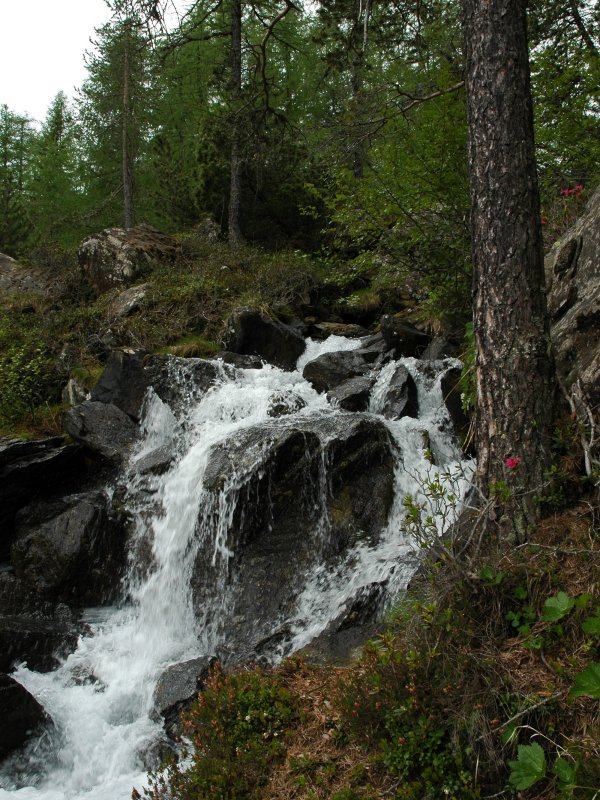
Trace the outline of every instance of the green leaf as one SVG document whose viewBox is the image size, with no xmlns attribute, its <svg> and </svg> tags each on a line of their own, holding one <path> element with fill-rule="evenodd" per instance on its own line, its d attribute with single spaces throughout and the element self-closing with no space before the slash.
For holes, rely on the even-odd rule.
<svg viewBox="0 0 600 800">
<path fill-rule="evenodd" d="M 557 621 L 567 615 L 573 608 L 575 604 L 574 599 L 570 597 L 564 592 L 560 591 L 556 596 L 546 600 L 541 618 L 544 621 Z"/>
<path fill-rule="evenodd" d="M 600 663 L 591 662 L 587 668 L 576 676 L 574 684 L 570 694 L 571 697 L 589 696 L 596 699 L 600 699 Z"/>
<path fill-rule="evenodd" d="M 562 791 L 566 791 L 575 786 L 577 767 L 577 765 L 563 758 L 558 758 L 555 763 L 553 769 L 554 774 L 558 777 L 559 787 Z"/>
<path fill-rule="evenodd" d="M 594 615 L 585 620 L 582 624 L 582 628 L 585 633 L 591 636 L 600 636 L 600 608 L 598 608 Z"/>
<path fill-rule="evenodd" d="M 512 772 L 509 777 L 509 784 L 518 790 L 527 789 L 541 779 L 546 775 L 546 761 L 544 752 L 539 744 L 534 743 L 530 745 L 520 745 L 518 748 L 518 756 L 516 761 L 508 762 Z"/>
</svg>

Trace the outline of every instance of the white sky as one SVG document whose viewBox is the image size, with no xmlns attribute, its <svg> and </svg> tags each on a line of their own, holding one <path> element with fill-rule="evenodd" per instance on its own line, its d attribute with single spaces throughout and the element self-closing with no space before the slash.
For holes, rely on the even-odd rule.
<svg viewBox="0 0 600 800">
<path fill-rule="evenodd" d="M 70 98 L 86 76 L 82 53 L 91 49 L 89 42 L 96 28 L 110 20 L 110 10 L 103 0 L 0 0 L 0 104 L 6 104 L 12 111 L 40 121 L 44 119 L 49 106 L 56 94 L 62 89 Z"/>
</svg>

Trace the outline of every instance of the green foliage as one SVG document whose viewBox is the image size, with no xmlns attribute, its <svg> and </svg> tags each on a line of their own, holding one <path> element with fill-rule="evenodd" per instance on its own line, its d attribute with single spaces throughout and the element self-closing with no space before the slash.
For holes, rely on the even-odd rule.
<svg viewBox="0 0 600 800">
<path fill-rule="evenodd" d="M 442 701 L 443 692 L 435 692 L 435 699 L 427 687 L 437 680 L 435 667 L 436 655 L 435 650 L 427 654 L 415 651 L 405 651 L 390 633 L 368 644 L 365 649 L 360 669 L 355 671 L 344 685 L 338 701 L 344 727 L 356 740 L 377 743 L 377 759 L 393 775 L 401 779 L 402 791 L 397 797 L 441 796 L 462 800 L 478 797 L 478 793 L 472 789 L 472 776 L 464 763 L 463 751 L 454 744 L 450 732 L 450 723 Z M 430 624 L 437 630 L 440 623 L 440 613 L 431 608 L 429 615 Z M 455 621 L 446 619 L 444 627 L 455 631 Z M 448 678 L 439 677 L 447 687 Z"/>
<path fill-rule="evenodd" d="M 530 745 L 520 745 L 518 748 L 518 757 L 516 761 L 508 762 L 511 769 L 509 780 L 510 785 L 519 790 L 523 790 L 527 789 L 546 776 L 547 767 L 545 753 L 539 744 L 534 743 Z"/>
<path fill-rule="evenodd" d="M 596 699 L 600 699 L 600 663 L 591 662 L 582 672 L 575 676 L 574 682 L 570 694 L 571 697 L 576 697 L 587 696 Z"/>
<path fill-rule="evenodd" d="M 284 758 L 286 751 L 286 740 L 291 728 L 298 720 L 298 712 L 293 698 L 278 675 L 256 669 L 226 675 L 217 667 L 212 673 L 196 704 L 185 718 L 184 725 L 185 734 L 191 742 L 187 765 L 172 763 L 163 771 L 152 774 L 146 796 L 155 800 L 159 798 L 178 798 L 182 800 L 250 800 L 258 797 L 272 767 Z"/>
<path fill-rule="evenodd" d="M 555 596 L 546 600 L 541 617 L 541 621 L 552 622 L 560 620 L 571 612 L 575 605 L 575 600 L 567 595 L 566 593 L 561 591 Z"/>
<path fill-rule="evenodd" d="M 590 636 L 595 637 L 600 637 L 600 607 L 596 609 L 595 614 L 586 619 L 582 624 L 582 628 L 584 632 Z"/>
<path fill-rule="evenodd" d="M 26 345 L 13 345 L 0 355 L 0 420 L 5 423 L 16 423 L 28 416 L 33 423 L 35 420 L 36 409 L 56 391 L 57 377 L 51 360 L 42 346 L 31 348 Z"/>
</svg>

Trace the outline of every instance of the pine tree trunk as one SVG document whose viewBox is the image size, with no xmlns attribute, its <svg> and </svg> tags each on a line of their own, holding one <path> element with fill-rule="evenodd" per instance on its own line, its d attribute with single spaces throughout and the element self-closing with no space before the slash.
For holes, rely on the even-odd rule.
<svg viewBox="0 0 600 800">
<path fill-rule="evenodd" d="M 494 494 L 493 485 L 504 480 L 512 492 L 503 526 L 506 533 L 522 539 L 528 526 L 540 515 L 535 499 L 550 465 L 550 437 L 556 390 L 547 319 L 539 199 L 535 161 L 526 22 L 525 0 L 463 0 L 465 25 L 472 236 L 474 267 L 474 324 L 477 350 L 476 371 L 477 392 L 476 437 L 478 452 L 477 483 L 486 497 Z M 508 457 L 522 459 L 516 470 L 514 461 L 506 463 Z"/>
<path fill-rule="evenodd" d="M 131 161 L 131 152 L 129 144 L 130 126 L 130 114 L 131 116 L 129 89 L 130 67 L 130 47 L 129 28 L 126 26 L 123 42 L 123 75 L 122 118 L 122 171 L 123 193 L 123 217 L 124 227 L 127 229 L 133 226 L 134 222 L 133 191 L 133 173 Z"/>
<path fill-rule="evenodd" d="M 231 59 L 231 90 L 233 110 L 232 137 L 230 155 L 230 185 L 228 227 L 228 239 L 230 244 L 235 246 L 243 242 L 240 222 L 242 183 L 242 165 L 241 148 L 242 126 L 239 104 L 241 96 L 242 80 L 242 11 L 241 0 L 232 0 L 231 33 L 232 42 Z"/>
</svg>

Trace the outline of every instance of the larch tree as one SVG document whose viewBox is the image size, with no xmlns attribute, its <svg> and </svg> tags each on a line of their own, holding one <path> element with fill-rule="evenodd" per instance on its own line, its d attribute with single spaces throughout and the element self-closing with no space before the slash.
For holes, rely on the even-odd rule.
<svg viewBox="0 0 600 800">
<path fill-rule="evenodd" d="M 551 463 L 550 445 L 556 388 L 547 317 L 539 197 L 535 159 L 525 0 L 463 0 L 469 137 L 468 150 L 474 278 L 474 326 L 476 342 L 476 382 L 477 388 L 476 439 L 478 447 L 477 483 L 485 496 L 491 497 L 514 469 L 519 469 L 508 484 L 516 486 L 500 530 L 508 538 L 522 539 L 540 513 L 536 501 Z"/>
</svg>

